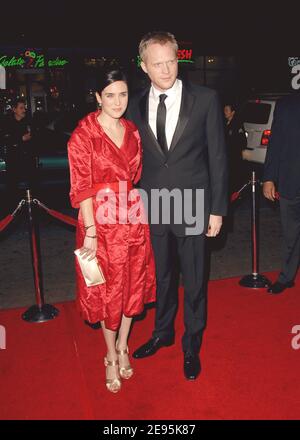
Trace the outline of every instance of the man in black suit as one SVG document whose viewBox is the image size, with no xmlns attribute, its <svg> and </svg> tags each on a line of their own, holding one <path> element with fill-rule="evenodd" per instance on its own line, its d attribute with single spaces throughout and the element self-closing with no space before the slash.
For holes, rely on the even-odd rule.
<svg viewBox="0 0 300 440">
<path fill-rule="evenodd" d="M 278 294 L 282 292 L 286 289 L 294 286 L 294 279 L 296 275 L 300 259 L 300 93 L 288 96 L 279 100 L 276 105 L 271 130 L 271 135 L 265 161 L 263 181 L 264 179 L 263 190 L 265 197 L 274 202 L 275 198 L 275 186 L 276 184 L 280 195 L 280 209 L 283 238 L 282 268 L 277 281 L 269 287 L 268 292 L 272 294 Z"/>
<path fill-rule="evenodd" d="M 130 100 L 128 116 L 137 126 L 141 135 L 143 150 L 143 170 L 139 186 L 148 194 L 151 237 L 156 262 L 157 294 L 155 328 L 151 339 L 133 353 L 133 357 L 139 359 L 155 354 L 159 348 L 174 344 L 174 322 L 178 301 L 178 273 L 176 269 L 175 256 L 179 258 L 184 287 L 184 314 L 185 332 L 182 339 L 182 346 L 184 354 L 184 374 L 187 379 L 196 379 L 201 370 L 199 355 L 203 332 L 206 325 L 206 288 L 204 280 L 204 254 L 205 236 L 214 237 L 219 234 L 227 207 L 227 163 L 222 112 L 216 92 L 208 88 L 190 84 L 177 78 L 178 70 L 177 52 L 178 46 L 174 36 L 167 32 L 151 32 L 142 39 L 139 46 L 142 68 L 151 81 L 151 86 Z M 159 213 L 158 204 L 154 203 L 151 196 L 156 189 L 175 194 L 170 204 L 162 196 L 162 208 Z M 178 220 L 178 215 L 182 207 L 193 214 L 193 219 L 182 216 Z M 200 189 L 204 191 L 204 201 L 202 205 Z"/>
</svg>

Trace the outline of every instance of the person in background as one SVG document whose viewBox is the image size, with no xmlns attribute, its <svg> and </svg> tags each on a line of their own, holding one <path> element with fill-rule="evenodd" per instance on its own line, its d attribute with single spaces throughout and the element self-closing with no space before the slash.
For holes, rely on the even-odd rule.
<svg viewBox="0 0 300 440">
<path fill-rule="evenodd" d="M 291 288 L 295 286 L 295 279 L 300 261 L 300 93 L 295 93 L 279 100 L 276 105 L 271 130 L 270 142 L 268 147 L 264 166 L 263 185 L 263 193 L 266 198 L 274 202 L 277 188 L 280 196 L 280 210 L 283 238 L 282 263 L 282 268 L 277 280 L 268 289 L 269 294 L 280 294 L 287 288 Z"/>
<path fill-rule="evenodd" d="M 12 208 L 18 200 L 19 195 L 19 186 L 20 182 L 25 181 L 27 187 L 32 186 L 35 166 L 35 158 L 32 139 L 31 126 L 30 122 L 26 114 L 26 105 L 24 100 L 17 98 L 12 105 L 12 112 L 5 118 L 1 132 L 2 144 L 5 148 L 6 152 L 5 160 L 6 162 L 7 202 Z"/>
<path fill-rule="evenodd" d="M 228 150 L 229 174 L 229 192 L 230 196 L 234 192 L 239 190 L 249 179 L 247 172 L 247 167 L 246 167 L 242 157 L 242 151 L 247 147 L 247 139 L 242 121 L 238 117 L 236 106 L 232 103 L 226 103 L 224 106 L 225 128 L 225 138 Z"/>
</svg>

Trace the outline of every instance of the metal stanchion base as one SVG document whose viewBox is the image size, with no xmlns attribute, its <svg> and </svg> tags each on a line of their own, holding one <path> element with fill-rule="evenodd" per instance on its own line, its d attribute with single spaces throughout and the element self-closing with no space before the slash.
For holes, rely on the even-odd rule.
<svg viewBox="0 0 300 440">
<path fill-rule="evenodd" d="M 22 319 L 29 322 L 36 323 L 46 322 L 47 321 L 53 319 L 57 317 L 59 313 L 59 310 L 53 306 L 48 304 L 45 304 L 40 308 L 36 305 L 30 307 L 27 311 L 22 314 Z"/>
<path fill-rule="evenodd" d="M 267 278 L 262 275 L 258 274 L 251 274 L 243 277 L 239 282 L 240 285 L 244 287 L 253 288 L 264 288 L 268 287 L 272 284 L 271 283 Z"/>
</svg>

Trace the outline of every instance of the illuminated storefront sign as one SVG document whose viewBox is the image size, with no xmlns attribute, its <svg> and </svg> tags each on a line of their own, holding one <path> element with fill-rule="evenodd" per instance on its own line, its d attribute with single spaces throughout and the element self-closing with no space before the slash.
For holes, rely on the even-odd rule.
<svg viewBox="0 0 300 440">
<path fill-rule="evenodd" d="M 5 68 L 15 67 L 16 68 L 41 68 L 45 67 L 45 59 L 43 54 L 39 54 L 32 50 L 27 50 L 17 56 L 0 55 L 0 66 L 3 66 Z M 59 57 L 54 58 L 56 59 L 49 59 L 47 63 L 49 67 L 62 67 L 69 63 L 69 61 Z"/>
<path fill-rule="evenodd" d="M 194 63 L 194 61 L 192 58 L 192 49 L 179 49 L 178 52 L 178 62 L 181 63 Z M 141 60 L 140 56 L 137 56 L 137 64 L 139 68 L 141 64 Z"/>
<path fill-rule="evenodd" d="M 192 59 L 192 49 L 186 50 L 188 49 L 179 49 L 178 52 L 178 60 L 179 62 L 190 63 L 194 63 L 194 61 Z"/>
</svg>

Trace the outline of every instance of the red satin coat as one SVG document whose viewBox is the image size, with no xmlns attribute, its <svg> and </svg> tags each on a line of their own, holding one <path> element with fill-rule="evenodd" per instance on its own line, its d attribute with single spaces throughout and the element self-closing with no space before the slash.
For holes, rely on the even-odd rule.
<svg viewBox="0 0 300 440">
<path fill-rule="evenodd" d="M 139 314 L 143 311 L 144 304 L 155 301 L 156 288 L 154 259 L 150 240 L 149 225 L 140 223 L 134 224 L 128 222 L 124 224 L 100 224 L 97 220 L 102 201 L 98 200 L 96 184 L 120 181 L 130 181 L 136 184 L 140 178 L 142 165 L 142 151 L 140 137 L 136 127 L 133 123 L 122 118 L 121 123 L 126 127 L 122 145 L 119 149 L 103 130 L 97 119 L 99 111 L 90 114 L 80 121 L 78 126 L 74 131 L 68 144 L 68 149 L 71 183 L 70 195 L 71 205 L 75 208 L 79 208 L 82 200 L 92 197 L 98 241 L 98 247 L 96 255 L 106 278 L 106 283 L 96 286 L 87 287 L 75 257 L 76 275 L 77 305 L 83 318 L 91 322 L 104 321 L 107 329 L 117 330 L 121 322 L 122 314 L 129 317 Z M 78 222 L 76 233 L 76 248 L 82 248 L 85 234 L 82 215 L 79 209 Z M 132 207 L 136 201 L 128 201 L 125 193 L 128 208 Z M 116 194 L 117 208 L 117 220 L 120 194 Z M 137 188 L 131 191 L 135 196 L 139 195 Z M 105 210 L 99 216 L 105 215 Z"/>
</svg>

